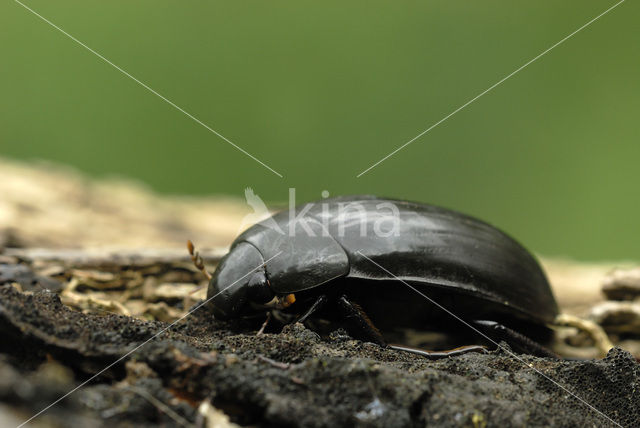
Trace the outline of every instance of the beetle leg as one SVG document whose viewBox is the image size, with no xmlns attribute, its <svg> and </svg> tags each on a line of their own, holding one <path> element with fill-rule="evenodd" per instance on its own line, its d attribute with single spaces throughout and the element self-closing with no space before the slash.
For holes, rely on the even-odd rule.
<svg viewBox="0 0 640 428">
<path fill-rule="evenodd" d="M 328 299 L 326 295 L 320 295 L 312 305 L 296 322 L 303 323 L 314 313 L 322 308 L 327 301 Z"/>
<path fill-rule="evenodd" d="M 388 347 L 395 350 L 417 354 L 432 360 L 461 355 L 470 352 L 487 353 L 486 347 L 478 345 L 474 345 L 464 346 L 449 350 L 439 351 L 430 351 L 409 347 L 393 345 L 388 345 L 384 339 L 381 333 L 375 326 L 360 306 L 350 301 L 343 295 L 338 301 L 341 307 L 347 312 L 348 316 L 356 321 L 360 330 L 365 333 L 368 340 L 383 347 Z"/>
<path fill-rule="evenodd" d="M 488 351 L 484 346 L 476 345 L 463 346 L 449 350 L 439 351 L 430 351 L 414 348 L 395 345 L 389 345 L 389 347 L 395 350 L 412 353 L 434 360 L 439 359 L 457 356 L 470 352 L 487 353 Z"/>
<path fill-rule="evenodd" d="M 487 332 L 489 337 L 496 341 L 504 340 L 517 351 L 526 353 L 542 357 L 561 358 L 555 353 L 524 335 L 497 322 L 485 320 L 476 320 L 472 322 L 483 331 Z"/>
<path fill-rule="evenodd" d="M 339 305 L 347 314 L 347 316 L 355 321 L 359 330 L 363 333 L 368 341 L 375 343 L 381 346 L 387 346 L 387 344 L 379 330 L 375 326 L 362 308 L 358 305 L 350 301 L 343 295 L 338 300 Z"/>
</svg>

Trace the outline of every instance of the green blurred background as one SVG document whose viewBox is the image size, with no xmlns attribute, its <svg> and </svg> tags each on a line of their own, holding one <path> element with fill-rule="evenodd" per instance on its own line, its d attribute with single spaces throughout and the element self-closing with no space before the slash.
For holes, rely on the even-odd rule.
<svg viewBox="0 0 640 428">
<path fill-rule="evenodd" d="M 357 174 L 611 6 L 613 1 L 433 1 L 429 2 L 191 1 L 29 1 L 30 7 L 284 175 L 279 178 L 12 1 L 0 3 L 0 155 L 21 159 L 48 159 L 75 166 L 95 176 L 122 175 L 143 181 L 159 192 L 185 194 L 224 194 L 242 197 L 244 187 L 251 186 L 267 201 L 284 202 L 289 187 L 296 187 L 299 201 L 319 198 L 324 189 L 332 194 L 369 193 L 430 202 L 464 211 L 497 225 L 537 252 L 588 260 L 640 258 L 639 142 L 640 82 L 640 2 L 628 1 L 362 177 Z"/>
</svg>

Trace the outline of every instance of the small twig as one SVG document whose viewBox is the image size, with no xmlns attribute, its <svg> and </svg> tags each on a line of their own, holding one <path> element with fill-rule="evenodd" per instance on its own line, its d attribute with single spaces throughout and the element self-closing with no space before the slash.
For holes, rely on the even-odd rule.
<svg viewBox="0 0 640 428">
<path fill-rule="evenodd" d="M 285 363 L 279 362 L 269 358 L 262 355 L 258 355 L 258 359 L 267 363 L 275 367 L 283 370 L 287 370 L 291 368 L 291 364 L 289 363 Z"/>
<path fill-rule="evenodd" d="M 268 312 L 265 320 L 258 332 L 257 331 L 256 336 L 259 336 L 263 334 L 266 327 L 271 319 L 271 312 Z"/>
<path fill-rule="evenodd" d="M 201 271 L 205 276 L 207 280 L 211 280 L 212 276 L 206 269 L 204 262 L 198 251 L 196 251 L 194 245 L 191 240 L 187 240 L 187 246 L 188 250 L 195 267 Z"/>
</svg>

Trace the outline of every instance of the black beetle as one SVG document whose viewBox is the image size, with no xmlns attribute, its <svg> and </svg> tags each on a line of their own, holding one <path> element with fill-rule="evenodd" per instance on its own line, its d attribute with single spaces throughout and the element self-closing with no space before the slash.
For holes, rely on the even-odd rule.
<svg viewBox="0 0 640 428">
<path fill-rule="evenodd" d="M 513 239 L 490 225 L 472 217 L 450 210 L 420 203 L 364 196 L 352 196 L 327 199 L 283 211 L 249 228 L 233 242 L 230 252 L 222 259 L 209 283 L 207 294 L 214 316 L 219 319 L 231 319 L 269 309 L 279 309 L 301 315 L 300 322 L 312 315 L 329 319 L 352 320 L 350 332 L 358 337 L 384 345 L 386 335 L 398 328 L 439 329 L 468 339 L 474 328 L 493 341 L 506 340 L 514 349 L 541 355 L 550 355 L 539 343 L 551 338 L 550 326 L 558 313 L 558 308 L 545 274 L 533 256 Z M 474 327 L 469 329 L 419 295 L 417 290 Z M 427 354 L 436 357 L 461 352 L 455 351 Z"/>
</svg>

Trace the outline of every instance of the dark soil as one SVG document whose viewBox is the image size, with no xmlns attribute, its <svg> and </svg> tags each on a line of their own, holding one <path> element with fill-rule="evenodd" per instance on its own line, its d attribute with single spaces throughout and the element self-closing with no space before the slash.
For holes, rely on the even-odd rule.
<svg viewBox="0 0 640 428">
<path fill-rule="evenodd" d="M 69 417 L 87 424 L 117 426 L 172 426 L 207 423 L 197 406 L 204 400 L 228 414 L 236 424 L 259 426 L 550 426 L 637 426 L 640 421 L 640 366 L 630 354 L 614 348 L 603 361 L 566 361 L 514 355 L 504 349 L 488 354 L 471 354 L 435 361 L 357 341 L 338 331 L 325 340 L 298 323 L 284 328 L 282 333 L 256 336 L 254 330 L 240 333 L 229 325 L 214 321 L 204 306 L 165 332 L 167 324 L 111 315 L 87 315 L 70 310 L 61 303 L 57 295 L 46 290 L 26 295 L 5 284 L 0 291 L 0 400 L 18 411 L 18 424 L 108 366 L 112 366 L 37 418 L 52 425 L 68 425 Z"/>
</svg>

